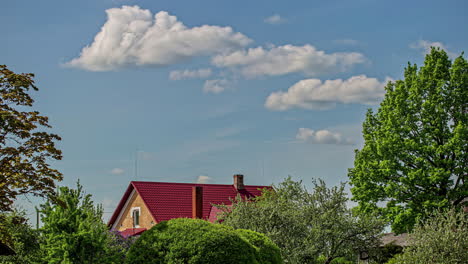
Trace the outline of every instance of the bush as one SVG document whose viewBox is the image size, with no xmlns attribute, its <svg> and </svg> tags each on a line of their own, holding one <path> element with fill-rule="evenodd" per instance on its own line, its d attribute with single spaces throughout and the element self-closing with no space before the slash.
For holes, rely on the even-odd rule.
<svg viewBox="0 0 468 264">
<path fill-rule="evenodd" d="M 282 262 L 260 262 L 256 259 L 257 255 L 256 248 L 245 239 L 238 234 L 233 228 L 217 224 L 213 224 L 203 220 L 180 218 L 161 222 L 143 234 L 131 247 L 127 255 L 126 264 L 157 263 L 219 264 L 218 263 L 233 264 L 280 263 Z M 268 240 L 263 239 L 263 243 L 260 238 L 255 240 L 259 245 L 258 249 L 263 253 L 271 247 Z M 253 238 L 254 234 L 249 237 Z"/>
<path fill-rule="evenodd" d="M 453 210 L 443 212 L 439 212 L 425 222 L 415 227 L 414 232 L 410 235 L 409 246 L 404 249 L 403 253 L 390 260 L 388 263 L 409 264 L 421 264 L 425 263 L 438 264 L 444 264 L 448 263 L 455 264 L 460 264 L 467 263 L 468 257 L 468 215 L 461 210 L 457 211 Z"/>
<path fill-rule="evenodd" d="M 279 247 L 271 241 L 268 237 L 263 234 L 254 231 L 243 229 L 237 229 L 236 233 L 253 245 L 257 252 L 257 262 L 264 264 L 275 264 L 282 263 L 281 255 Z"/>
</svg>

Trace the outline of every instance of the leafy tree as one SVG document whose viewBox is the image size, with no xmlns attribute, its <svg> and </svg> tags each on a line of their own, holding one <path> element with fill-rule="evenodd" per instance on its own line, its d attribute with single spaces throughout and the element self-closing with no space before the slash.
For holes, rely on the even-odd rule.
<svg viewBox="0 0 468 264">
<path fill-rule="evenodd" d="M 429 218 L 424 222 L 416 226 L 412 234 L 410 234 L 409 246 L 405 248 L 403 254 L 397 256 L 388 263 L 411 264 L 445 264 L 449 263 L 458 264 L 463 264 L 467 263 L 468 257 L 468 215 L 460 210 L 457 211 L 453 210 L 437 212 L 434 217 Z"/>
<path fill-rule="evenodd" d="M 39 263 L 42 253 L 40 249 L 40 235 L 38 231 L 31 228 L 31 226 L 27 223 L 24 211 L 16 211 L 7 213 L 3 213 L 4 225 L 9 232 L 12 248 L 15 252 L 15 254 L 10 256 L 0 256 L 0 263 L 10 264 L 17 263 Z"/>
<path fill-rule="evenodd" d="M 246 240 L 252 245 L 253 245 L 257 252 L 257 259 L 259 263 L 266 264 L 278 264 L 283 263 L 281 257 L 280 250 L 276 244 L 271 241 L 268 237 L 263 234 L 249 230 L 243 229 L 236 229 L 236 233 Z"/>
<path fill-rule="evenodd" d="M 44 252 L 43 261 L 47 263 L 118 263 L 123 262 L 124 250 L 114 239 L 113 235 L 107 230 L 107 226 L 102 221 L 102 217 L 103 211 L 101 206 L 94 206 L 90 194 L 85 194 L 81 186 L 78 181 L 76 190 L 66 187 L 60 187 L 58 190 L 57 200 L 60 205 L 48 200 L 41 208 L 42 220 L 44 224 L 42 228 L 43 242 L 41 246 Z"/>
<path fill-rule="evenodd" d="M 348 257 L 354 259 L 358 251 L 376 245 L 380 233 L 383 227 L 383 223 L 367 216 L 359 217 L 353 215 L 346 205 L 348 200 L 345 193 L 343 184 L 338 187 L 328 188 L 322 180 L 314 181 L 314 189 L 310 194 L 301 183 L 288 178 L 272 190 L 264 190 L 261 196 L 248 200 L 244 200 L 239 197 L 234 201 L 232 206 L 219 206 L 224 212 L 219 219 L 223 224 L 237 228 L 248 229 L 265 234 L 281 249 L 283 260 L 288 263 L 331 263 L 335 259 L 341 257 Z"/>
<path fill-rule="evenodd" d="M 132 245 L 127 255 L 126 263 L 130 264 L 151 263 L 164 263 L 213 264 L 222 263 L 231 264 L 279 263 L 277 262 L 262 262 L 257 260 L 258 254 L 255 248 L 245 239 L 235 232 L 235 230 L 229 227 L 211 223 L 203 220 L 197 219 L 179 218 L 161 222 L 142 234 L 140 238 Z"/>
<path fill-rule="evenodd" d="M 369 110 L 363 125 L 364 147 L 356 152 L 354 167 L 348 171 L 352 186 L 353 199 L 359 203 L 357 210 L 361 212 L 371 212 L 378 213 L 391 223 L 393 231 L 399 233 L 411 230 L 419 218 L 424 219 L 428 213 L 436 209 L 459 205 L 468 194 L 467 170 L 468 156 L 468 64 L 461 54 L 452 64 L 445 51 L 433 48 L 425 59 L 424 66 L 419 69 L 416 65 L 408 65 L 404 73 L 404 79 L 387 83 L 386 94 L 377 112 Z"/>
<path fill-rule="evenodd" d="M 6 211 L 11 210 L 11 206 L 17 195 L 28 193 L 42 196 L 54 192 L 54 180 L 62 180 L 62 174 L 48 165 L 48 159 L 61 160 L 61 151 L 55 148 L 55 140 L 61 140 L 59 136 L 51 133 L 45 132 L 44 129 L 50 128 L 47 117 L 41 115 L 36 111 L 23 111 L 33 106 L 34 100 L 28 95 L 29 90 L 39 90 L 34 84 L 33 74 L 16 74 L 8 69 L 5 65 L 0 65 L 0 183 L 0 211 Z"/>
</svg>

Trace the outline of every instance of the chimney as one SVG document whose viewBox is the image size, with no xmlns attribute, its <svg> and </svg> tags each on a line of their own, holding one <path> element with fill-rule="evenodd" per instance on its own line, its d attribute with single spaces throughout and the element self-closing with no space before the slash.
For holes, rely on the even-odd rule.
<svg viewBox="0 0 468 264">
<path fill-rule="evenodd" d="M 201 219 L 203 216 L 202 212 L 203 210 L 203 190 L 201 186 L 193 186 L 192 189 L 192 218 L 195 219 Z"/>
<path fill-rule="evenodd" d="M 234 182 L 234 186 L 238 191 L 241 190 L 245 189 L 244 185 L 244 181 L 243 180 L 244 176 L 240 174 L 236 174 L 233 176 Z"/>
</svg>

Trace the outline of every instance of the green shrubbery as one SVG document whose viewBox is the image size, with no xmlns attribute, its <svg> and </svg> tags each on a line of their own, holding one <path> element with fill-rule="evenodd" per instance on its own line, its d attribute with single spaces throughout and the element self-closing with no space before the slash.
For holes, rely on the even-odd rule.
<svg viewBox="0 0 468 264">
<path fill-rule="evenodd" d="M 263 235 L 252 232 L 240 231 L 239 233 L 235 230 L 229 227 L 210 223 L 203 220 L 199 220 L 183 218 L 179 218 L 159 223 L 151 229 L 145 232 L 132 246 L 127 255 L 126 263 L 130 264 L 151 263 L 188 263 L 192 264 L 201 263 L 208 264 L 212 263 L 239 264 L 244 263 L 248 264 L 257 263 L 281 263 L 279 256 L 279 251 L 271 241 Z M 271 252 L 272 256 L 265 256 Z"/>
</svg>

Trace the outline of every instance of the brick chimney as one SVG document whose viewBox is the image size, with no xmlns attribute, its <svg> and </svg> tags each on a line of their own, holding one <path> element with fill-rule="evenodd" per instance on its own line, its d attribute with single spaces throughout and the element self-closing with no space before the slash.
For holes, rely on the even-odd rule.
<svg viewBox="0 0 468 264">
<path fill-rule="evenodd" d="M 193 186 L 192 189 L 192 218 L 195 219 L 201 219 L 203 216 L 202 211 L 203 213 L 203 190 L 201 186 Z"/>
<path fill-rule="evenodd" d="M 243 180 L 244 176 L 240 174 L 235 174 L 233 177 L 234 182 L 234 186 L 236 189 L 237 190 L 241 190 L 245 189 L 244 185 L 244 181 Z"/>
</svg>

